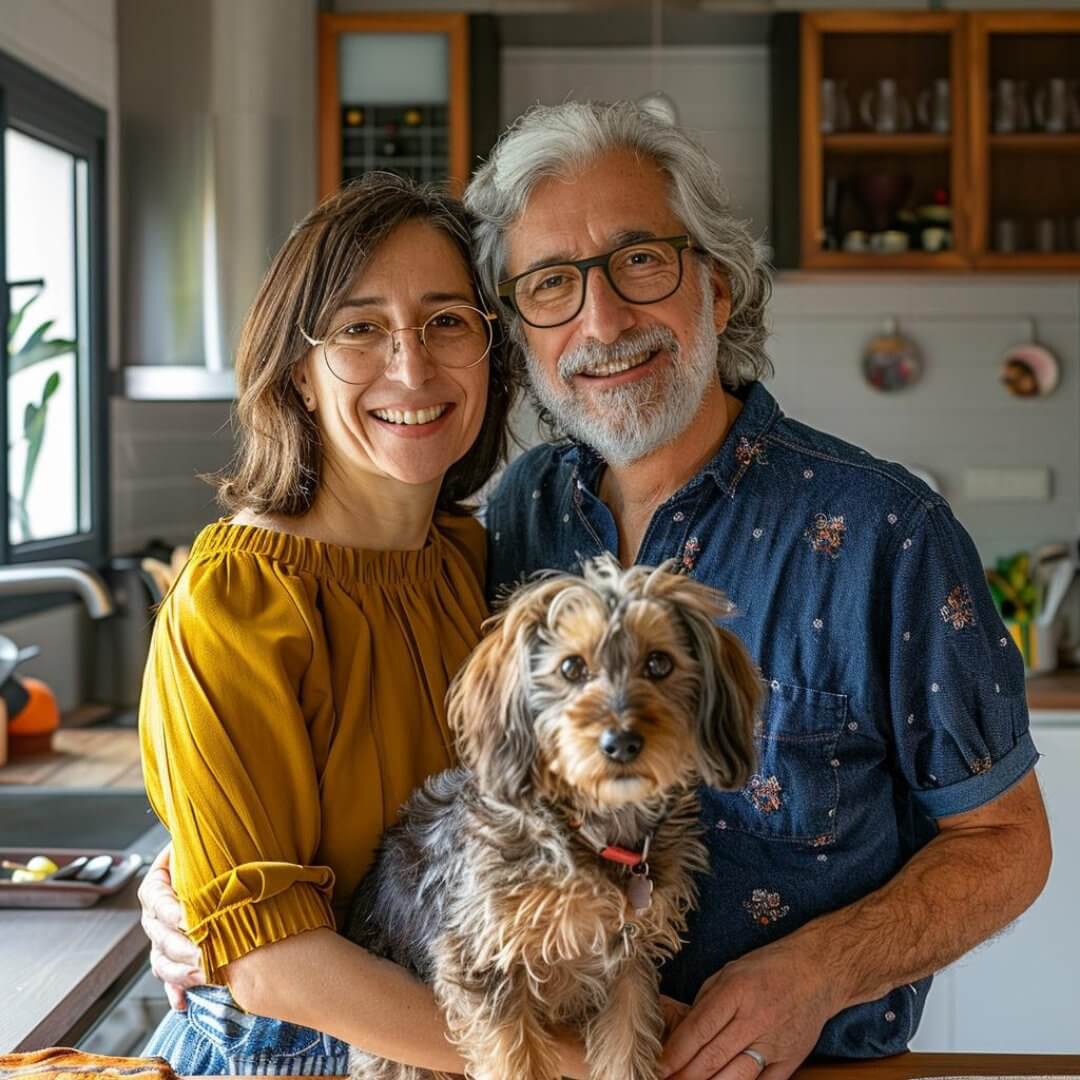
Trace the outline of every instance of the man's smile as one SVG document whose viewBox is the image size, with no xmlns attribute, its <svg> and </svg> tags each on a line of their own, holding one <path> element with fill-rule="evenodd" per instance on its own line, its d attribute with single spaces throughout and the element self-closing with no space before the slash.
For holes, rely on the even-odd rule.
<svg viewBox="0 0 1080 1080">
<path fill-rule="evenodd" d="M 579 373 L 582 377 L 590 379 L 607 379 L 620 374 L 643 367 L 658 357 L 662 352 L 666 355 L 666 351 L 659 349 L 637 353 L 632 356 L 619 359 L 601 360 Z"/>
</svg>

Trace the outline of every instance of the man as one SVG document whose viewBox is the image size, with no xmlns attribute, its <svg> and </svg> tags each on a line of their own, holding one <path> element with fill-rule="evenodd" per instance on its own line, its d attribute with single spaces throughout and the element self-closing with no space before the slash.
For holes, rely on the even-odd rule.
<svg viewBox="0 0 1080 1080">
<path fill-rule="evenodd" d="M 1022 665 L 992 606 L 974 547 L 941 499 L 901 468 L 784 417 L 759 380 L 770 368 L 763 350 L 769 283 L 761 253 L 726 207 L 717 168 L 688 136 L 628 102 L 609 106 L 570 103 L 531 111 L 509 131 L 470 185 L 466 200 L 480 219 L 476 243 L 486 286 L 504 296 L 532 395 L 544 418 L 568 441 L 536 447 L 510 465 L 488 508 L 492 592 L 544 566 L 568 568 L 603 549 L 651 565 L 676 557 L 688 572 L 726 591 L 738 609 L 730 624 L 750 649 L 769 684 L 757 773 L 743 792 L 703 791 L 703 821 L 712 862 L 686 947 L 664 971 L 663 990 L 689 1006 L 664 1050 L 665 1075 L 682 1080 L 785 1080 L 810 1052 L 866 1058 L 904 1050 L 920 1019 L 929 977 L 1018 916 L 1040 894 L 1051 861 L 1047 824 L 1032 767 L 1038 758 L 1027 730 Z M 185 943 L 150 919 L 160 973 L 176 972 L 160 961 L 161 950 L 183 959 Z"/>
<path fill-rule="evenodd" d="M 784 417 L 758 379 L 770 369 L 763 347 L 768 278 L 750 235 L 729 213 L 716 167 L 686 134 L 628 103 L 609 106 L 569 103 L 531 111 L 509 131 L 470 185 L 465 201 L 481 220 L 477 235 L 482 274 L 513 307 L 511 331 L 524 356 L 528 385 L 542 415 L 570 441 L 536 447 L 511 464 L 487 510 L 492 590 L 543 567 L 568 567 L 604 549 L 649 565 L 676 557 L 691 574 L 725 590 L 739 611 L 729 625 L 746 643 L 769 684 L 758 771 L 742 793 L 704 792 L 703 819 L 713 864 L 685 948 L 664 971 L 664 992 L 693 1006 L 667 1042 L 664 1061 L 676 1080 L 785 1079 L 811 1051 L 857 1058 L 904 1050 L 921 1015 L 929 977 L 1017 917 L 1040 894 L 1049 870 L 1050 844 L 1027 723 L 1022 663 L 992 607 L 976 551 L 944 501 L 901 468 Z"/>
</svg>

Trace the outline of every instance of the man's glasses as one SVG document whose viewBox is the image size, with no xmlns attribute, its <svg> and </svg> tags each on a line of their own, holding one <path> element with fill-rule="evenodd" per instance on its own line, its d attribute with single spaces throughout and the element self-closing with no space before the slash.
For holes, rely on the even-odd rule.
<svg viewBox="0 0 1080 1080">
<path fill-rule="evenodd" d="M 346 383 L 365 384 L 378 378 L 390 364 L 396 351 L 395 334 L 409 330 L 417 330 L 422 345 L 436 364 L 451 369 L 466 369 L 480 364 L 489 354 L 493 340 L 492 325 L 499 317 L 466 305 L 454 305 L 435 312 L 421 325 L 391 329 L 371 320 L 355 320 L 341 326 L 324 339 L 314 339 L 298 326 L 301 333 L 311 347 L 321 346 L 326 365 L 334 376 Z"/>
<path fill-rule="evenodd" d="M 607 253 L 586 259 L 555 263 L 533 269 L 498 283 L 498 295 L 515 309 L 525 322 L 536 328 L 550 328 L 569 322 L 577 316 L 584 304 L 588 271 L 594 267 L 600 268 L 617 295 L 629 303 L 640 304 L 656 303 L 672 295 L 680 287 L 683 271 L 681 252 L 687 248 L 702 254 L 703 249 L 693 246 L 688 235 L 637 241 L 623 245 Z"/>
</svg>

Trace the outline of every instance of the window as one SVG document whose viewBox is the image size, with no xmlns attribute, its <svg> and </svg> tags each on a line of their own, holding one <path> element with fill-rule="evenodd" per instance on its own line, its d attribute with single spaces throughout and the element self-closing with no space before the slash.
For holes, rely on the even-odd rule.
<svg viewBox="0 0 1080 1080">
<path fill-rule="evenodd" d="M 104 221 L 106 112 L 0 53 L 0 326 L 5 327 L 5 370 L 0 382 L 0 505 L 8 508 L 0 530 L 0 563 L 76 557 L 100 565 L 107 556 L 107 450 Z"/>
</svg>

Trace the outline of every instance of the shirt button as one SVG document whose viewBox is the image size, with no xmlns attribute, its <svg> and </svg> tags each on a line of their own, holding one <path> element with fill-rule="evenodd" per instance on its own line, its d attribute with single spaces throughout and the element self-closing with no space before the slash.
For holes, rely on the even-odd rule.
<svg viewBox="0 0 1080 1080">
<path fill-rule="evenodd" d="M 858 728 L 857 722 L 851 720 L 847 726 L 849 731 L 855 732 Z"/>
<path fill-rule="evenodd" d="M 541 490 L 537 489 L 532 492 L 532 497 L 535 501 L 541 497 Z"/>
<path fill-rule="evenodd" d="M 684 512 L 680 511 L 676 511 L 673 515 L 673 521 L 678 522 L 682 522 L 685 518 Z"/>
<path fill-rule="evenodd" d="M 840 765 L 839 759 L 833 758 L 830 762 L 830 766 L 837 769 Z"/>
<path fill-rule="evenodd" d="M 836 809 L 831 807 L 828 811 L 828 817 L 832 818 L 833 817 L 834 817 L 836 813 Z"/>
<path fill-rule="evenodd" d="M 565 513 L 563 517 L 563 521 L 564 523 L 568 523 L 570 521 L 570 517 L 569 513 Z"/>
<path fill-rule="evenodd" d="M 722 819 L 717 822 L 717 829 L 723 830 L 727 828 L 727 824 L 725 820 Z"/>
<path fill-rule="evenodd" d="M 499 531 L 496 531 L 494 535 L 494 539 L 496 542 L 500 540 L 501 534 Z"/>
<path fill-rule="evenodd" d="M 827 861 L 828 856 L 824 854 L 819 854 L 816 860 L 823 863 Z"/>
<path fill-rule="evenodd" d="M 894 1011 L 889 1010 L 884 1013 L 884 1019 L 888 1022 L 892 1022 L 896 1020 L 896 1015 Z"/>
</svg>

